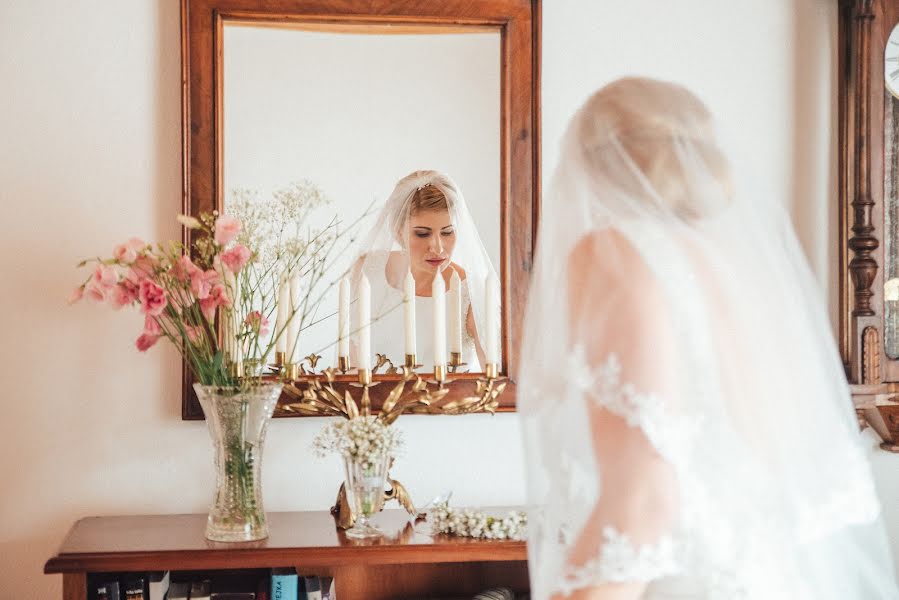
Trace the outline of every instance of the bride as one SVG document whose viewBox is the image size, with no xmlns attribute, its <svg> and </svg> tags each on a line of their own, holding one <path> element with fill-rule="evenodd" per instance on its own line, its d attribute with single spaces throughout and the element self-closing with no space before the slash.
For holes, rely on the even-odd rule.
<svg viewBox="0 0 899 600">
<path fill-rule="evenodd" d="M 383 207 L 352 271 L 353 289 L 357 290 L 363 274 L 371 285 L 372 351 L 385 355 L 396 366 L 403 365 L 406 346 L 404 335 L 404 290 L 409 277 L 414 283 L 415 320 L 417 333 L 415 344 L 418 361 L 429 371 L 434 355 L 432 325 L 434 317 L 434 279 L 442 278 L 447 314 L 447 358 L 452 350 L 460 353 L 465 370 L 477 372 L 485 362 L 486 280 L 495 273 L 459 188 L 447 175 L 431 170 L 416 171 L 401 179 Z M 454 336 L 451 313 L 454 307 L 451 298 L 456 289 L 460 300 L 458 308 L 460 328 Z M 356 349 L 351 343 L 351 363 L 356 364 Z"/>
<path fill-rule="evenodd" d="M 680 86 L 647 79 L 622 79 L 596 92 L 574 116 L 564 138 L 560 162 L 546 203 L 525 330 L 520 405 L 527 451 L 529 497 L 535 513 L 530 524 L 529 555 L 533 597 L 613 599 L 890 600 L 899 599 L 869 466 L 861 446 L 850 394 L 818 290 L 784 210 L 763 198 L 735 195 L 726 160 L 718 148 L 708 110 L 694 95 Z"/>
</svg>

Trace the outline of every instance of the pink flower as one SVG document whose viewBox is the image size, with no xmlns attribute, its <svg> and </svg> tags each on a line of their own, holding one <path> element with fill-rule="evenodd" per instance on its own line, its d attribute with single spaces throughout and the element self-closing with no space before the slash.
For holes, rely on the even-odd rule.
<svg viewBox="0 0 899 600">
<path fill-rule="evenodd" d="M 137 299 L 138 291 L 137 287 L 132 283 L 124 279 L 121 283 L 111 288 L 107 294 L 107 298 L 114 309 L 118 310 L 125 306 L 132 304 Z"/>
<path fill-rule="evenodd" d="M 140 284 L 138 296 L 141 304 L 141 311 L 148 315 L 157 316 L 163 312 L 168 303 L 166 298 L 164 289 L 154 282 L 148 279 L 144 279 Z"/>
<path fill-rule="evenodd" d="M 119 245 L 114 249 L 113 254 L 114 258 L 120 262 L 126 264 L 132 264 L 138 257 L 138 253 L 145 248 L 147 244 L 142 240 L 138 238 L 132 238 L 125 243 Z"/>
<path fill-rule="evenodd" d="M 155 257 L 148 255 L 141 255 L 133 262 L 127 276 L 130 281 L 136 284 L 140 284 L 144 280 L 150 277 L 154 274 L 155 270 L 158 265 L 158 261 Z"/>
<path fill-rule="evenodd" d="M 269 332 L 269 320 L 262 315 L 260 311 L 253 311 L 247 315 L 245 322 L 252 331 L 256 332 L 261 336 L 266 336 Z"/>
<path fill-rule="evenodd" d="M 223 215 L 218 217 L 215 223 L 215 229 L 214 233 L 215 241 L 222 246 L 226 246 L 238 236 L 242 227 L 240 220 L 235 217 L 227 215 Z"/>
<path fill-rule="evenodd" d="M 203 328 L 196 326 L 185 325 L 185 331 L 189 342 L 195 345 L 199 343 L 202 339 L 203 335 Z"/>
<path fill-rule="evenodd" d="M 245 246 L 241 244 L 237 244 L 221 255 L 221 262 L 232 272 L 236 274 L 247 264 L 251 256 L 250 250 Z"/>
<path fill-rule="evenodd" d="M 85 286 L 83 285 L 75 288 L 67 299 L 67 304 L 71 305 L 81 300 L 84 294 Z"/>
<path fill-rule="evenodd" d="M 110 265 L 104 265 L 100 264 L 95 270 L 93 276 L 93 281 L 100 286 L 106 288 L 113 286 L 118 282 L 118 274 L 115 269 Z"/>
<path fill-rule="evenodd" d="M 155 336 L 147 333 L 142 333 L 136 341 L 136 345 L 137 349 L 141 352 L 145 352 L 154 345 L 155 345 L 159 338 L 159 336 Z"/>
<path fill-rule="evenodd" d="M 216 284 L 212 289 L 206 298 L 199 300 L 201 311 L 208 322 L 214 322 L 216 310 L 219 306 L 230 307 L 232 303 L 228 297 L 226 288 L 221 284 Z"/>
<path fill-rule="evenodd" d="M 87 284 L 85 286 L 84 293 L 90 301 L 97 303 L 103 303 L 106 299 L 107 289 L 96 282 L 92 280 Z"/>
<path fill-rule="evenodd" d="M 195 273 L 199 273 L 202 272 L 200 268 L 196 266 L 188 255 L 182 255 L 172 268 L 172 273 L 175 278 L 181 282 L 185 282 L 191 279 Z"/>
<path fill-rule="evenodd" d="M 162 329 L 158 322 L 154 317 L 148 315 L 145 317 L 145 321 L 143 333 L 153 336 L 158 336 L 162 335 Z"/>
<path fill-rule="evenodd" d="M 196 267 L 196 270 L 192 272 L 190 277 L 191 285 L 191 291 L 198 300 L 203 300 L 207 298 L 214 286 L 220 283 L 219 276 L 217 272 L 211 269 L 205 272 Z"/>
</svg>

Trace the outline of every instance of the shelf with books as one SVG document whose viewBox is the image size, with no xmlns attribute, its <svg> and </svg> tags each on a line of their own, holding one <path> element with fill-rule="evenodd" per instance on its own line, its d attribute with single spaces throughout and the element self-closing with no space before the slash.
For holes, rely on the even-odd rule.
<svg viewBox="0 0 899 600">
<path fill-rule="evenodd" d="M 403 510 L 381 512 L 374 520 L 387 534 L 379 540 L 360 542 L 346 538 L 327 511 L 268 513 L 271 535 L 263 541 L 225 544 L 204 539 L 205 515 L 155 515 L 116 517 L 91 517 L 75 522 L 59 552 L 45 564 L 45 573 L 63 573 L 63 599 L 68 600 L 93 600 L 96 596 L 95 583 L 125 581 L 128 574 L 169 571 L 172 583 L 208 581 L 212 582 L 230 577 L 243 582 L 242 600 L 252 593 L 259 599 L 259 579 L 271 580 L 272 569 L 287 568 L 300 576 L 333 582 L 335 595 L 344 600 L 382 600 L 407 597 L 469 597 L 490 587 L 506 587 L 523 594 L 528 590 L 525 542 L 517 541 L 477 540 L 440 535 L 424 535 L 409 523 Z M 133 600 L 121 594 L 121 600 Z"/>
</svg>

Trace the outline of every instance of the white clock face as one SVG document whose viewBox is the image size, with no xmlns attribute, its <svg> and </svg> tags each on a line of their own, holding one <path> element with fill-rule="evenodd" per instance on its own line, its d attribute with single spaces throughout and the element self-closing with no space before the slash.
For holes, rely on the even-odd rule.
<svg viewBox="0 0 899 600">
<path fill-rule="evenodd" d="M 884 66 L 885 68 L 885 84 L 888 90 L 892 93 L 894 97 L 899 98 L 899 24 L 892 31 L 885 48 Z"/>
</svg>

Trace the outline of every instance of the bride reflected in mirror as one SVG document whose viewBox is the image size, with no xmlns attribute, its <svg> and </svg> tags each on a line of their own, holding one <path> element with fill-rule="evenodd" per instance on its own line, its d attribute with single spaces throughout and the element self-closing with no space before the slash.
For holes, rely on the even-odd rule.
<svg viewBox="0 0 899 600">
<path fill-rule="evenodd" d="M 417 360 L 427 372 L 436 364 L 447 364 L 459 371 L 479 372 L 487 362 L 499 363 L 499 290 L 495 272 L 459 187 L 448 175 L 432 170 L 416 171 L 401 179 L 382 208 L 369 235 L 351 269 L 350 278 L 353 298 L 365 297 L 359 291 L 367 286 L 370 291 L 371 323 L 371 353 L 383 354 L 395 366 L 409 366 Z M 350 335 L 350 362 L 355 366 L 366 360 L 357 338 Z M 351 310 L 351 330 L 359 329 L 359 310 Z"/>
</svg>

